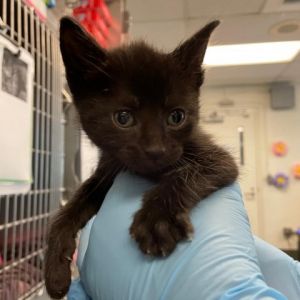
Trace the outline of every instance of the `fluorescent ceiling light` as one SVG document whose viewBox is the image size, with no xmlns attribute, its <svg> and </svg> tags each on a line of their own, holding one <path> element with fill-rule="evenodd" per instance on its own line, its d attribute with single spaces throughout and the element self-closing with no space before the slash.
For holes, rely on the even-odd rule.
<svg viewBox="0 0 300 300">
<path fill-rule="evenodd" d="M 262 43 L 240 44 L 213 46 L 208 47 L 204 60 L 205 65 L 214 67 L 219 66 L 251 65 L 254 64 L 267 64 L 288 62 L 293 60 L 299 52 L 300 48 L 300 41 L 286 41 L 282 42 L 272 42 Z"/>
</svg>

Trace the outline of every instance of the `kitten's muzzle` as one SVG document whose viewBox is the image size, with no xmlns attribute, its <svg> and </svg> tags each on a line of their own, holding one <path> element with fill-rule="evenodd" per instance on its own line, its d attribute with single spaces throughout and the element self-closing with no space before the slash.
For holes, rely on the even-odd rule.
<svg viewBox="0 0 300 300">
<path fill-rule="evenodd" d="M 154 146 L 148 147 L 145 149 L 144 150 L 145 155 L 151 160 L 156 161 L 161 159 L 165 157 L 166 153 L 166 148 L 162 146 L 156 145 L 152 145 Z"/>
</svg>

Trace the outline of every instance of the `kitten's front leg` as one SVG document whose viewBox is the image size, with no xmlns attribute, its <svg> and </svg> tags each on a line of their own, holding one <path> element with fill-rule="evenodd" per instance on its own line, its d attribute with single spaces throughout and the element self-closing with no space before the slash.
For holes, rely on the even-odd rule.
<svg viewBox="0 0 300 300">
<path fill-rule="evenodd" d="M 130 228 L 130 233 L 144 253 L 155 256 L 165 256 L 171 253 L 175 248 L 178 242 L 183 240 L 190 239 L 193 233 L 193 227 L 190 221 L 189 214 L 191 210 L 199 201 L 218 189 L 230 184 L 234 182 L 238 175 L 238 169 L 231 155 L 222 149 L 211 144 L 211 148 L 205 146 L 204 150 L 197 152 L 191 157 L 182 157 L 185 164 L 183 168 L 176 170 L 171 174 L 165 174 L 160 181 L 159 185 L 148 192 L 144 196 L 142 208 L 135 214 L 133 222 Z"/>
<path fill-rule="evenodd" d="M 55 299 L 60 299 L 65 296 L 69 288 L 71 281 L 71 273 L 70 266 L 72 258 L 76 245 L 75 241 L 77 233 L 99 209 L 109 188 L 112 184 L 115 176 L 119 169 L 107 159 L 102 159 L 96 171 L 79 189 L 71 201 L 58 212 L 51 224 L 48 236 L 48 248 L 45 257 L 45 283 L 48 294 Z"/>
<path fill-rule="evenodd" d="M 190 221 L 188 203 L 187 199 L 191 198 L 191 191 L 189 191 L 187 187 L 184 187 L 177 182 L 177 183 L 170 185 L 167 183 L 161 183 L 156 187 L 151 190 L 144 195 L 143 206 L 134 216 L 133 222 L 130 228 L 130 234 L 136 241 L 142 251 L 146 254 L 154 256 L 165 256 L 170 254 L 175 248 L 178 242 L 184 240 L 191 239 L 193 232 L 193 227 Z"/>
</svg>

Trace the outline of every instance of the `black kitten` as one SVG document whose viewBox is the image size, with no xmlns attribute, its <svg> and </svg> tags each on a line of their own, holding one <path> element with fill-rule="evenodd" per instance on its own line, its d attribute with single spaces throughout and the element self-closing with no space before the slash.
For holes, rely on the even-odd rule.
<svg viewBox="0 0 300 300">
<path fill-rule="evenodd" d="M 103 152 L 95 173 L 82 185 L 73 198 L 58 214 L 51 225 L 46 256 L 45 275 L 47 292 L 54 298 L 62 298 L 68 290 L 71 278 L 70 261 L 74 251 L 76 234 L 99 209 L 105 196 L 118 172 L 125 169 L 157 181 L 157 186 L 144 194 L 142 207 L 135 215 L 129 232 L 144 253 L 155 256 L 164 256 L 171 253 L 179 241 L 189 238 L 193 231 L 189 216 L 191 209 L 202 199 L 214 191 L 235 181 L 238 174 L 237 166 L 230 154 L 212 142 L 208 135 L 203 132 L 199 126 L 199 89 L 203 81 L 202 63 L 210 35 L 219 22 L 214 20 L 170 53 L 161 53 L 142 42 L 135 43 L 108 52 L 98 46 L 95 42 L 79 25 L 69 18 L 63 18 L 61 22 L 60 43 L 68 81 L 83 128 L 89 137 Z"/>
</svg>

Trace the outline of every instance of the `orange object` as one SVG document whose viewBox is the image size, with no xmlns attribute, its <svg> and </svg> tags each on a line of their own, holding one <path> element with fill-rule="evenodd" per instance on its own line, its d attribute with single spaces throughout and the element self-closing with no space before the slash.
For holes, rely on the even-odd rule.
<svg viewBox="0 0 300 300">
<path fill-rule="evenodd" d="M 274 155 L 279 156 L 284 156 L 286 155 L 288 150 L 287 147 L 286 143 L 285 143 L 281 141 L 277 141 L 279 142 L 275 142 L 272 147 L 272 152 L 273 150 Z"/>
<path fill-rule="evenodd" d="M 296 179 L 300 179 L 300 163 L 296 163 L 293 167 L 293 174 Z"/>
<path fill-rule="evenodd" d="M 112 16 L 104 0 L 88 0 L 84 1 L 82 5 L 78 6 L 73 9 L 73 15 L 83 26 L 95 39 L 99 43 L 101 47 L 105 48 L 109 48 L 114 47 L 119 45 L 121 41 L 121 26 Z"/>
</svg>

